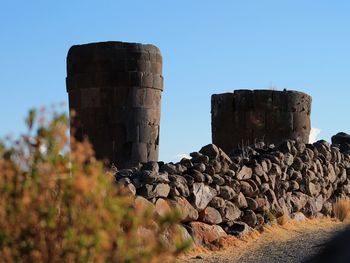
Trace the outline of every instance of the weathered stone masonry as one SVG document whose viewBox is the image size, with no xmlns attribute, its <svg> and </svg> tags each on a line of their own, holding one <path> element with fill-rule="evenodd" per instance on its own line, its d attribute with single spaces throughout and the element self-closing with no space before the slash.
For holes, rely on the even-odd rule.
<svg viewBox="0 0 350 263">
<path fill-rule="evenodd" d="M 304 93 L 295 91 L 255 90 L 237 90 L 232 93 L 216 94 L 212 95 L 211 101 L 212 123 L 212 137 L 213 143 L 217 145 L 227 152 L 242 145 L 249 145 L 261 140 L 267 143 L 273 143 L 277 144 L 286 139 L 297 139 L 307 144 L 311 127 L 310 123 L 311 105 L 312 100 L 310 96 Z"/>
<path fill-rule="evenodd" d="M 80 141 L 86 135 L 94 146 L 97 158 L 105 158 L 116 164 L 120 168 L 134 165 L 140 162 L 158 161 L 160 116 L 161 108 L 161 98 L 163 87 L 162 64 L 162 57 L 159 49 L 152 45 L 144 45 L 135 43 L 113 42 L 102 42 L 71 46 L 67 58 L 67 76 L 66 83 L 69 96 L 69 108 L 76 111 L 77 115 L 74 121 L 75 135 Z"/>
</svg>

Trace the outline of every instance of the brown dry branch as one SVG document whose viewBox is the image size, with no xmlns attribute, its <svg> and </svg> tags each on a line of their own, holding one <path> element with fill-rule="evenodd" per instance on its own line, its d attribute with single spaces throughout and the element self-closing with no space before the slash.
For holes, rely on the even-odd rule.
<svg viewBox="0 0 350 263">
<path fill-rule="evenodd" d="M 167 215 L 162 218 L 144 208 L 134 208 L 134 198 L 113 183 L 112 175 L 107 172 L 101 163 L 95 159 L 93 149 L 87 141 L 79 142 L 68 136 L 67 119 L 64 114 L 53 113 L 49 122 L 33 109 L 27 119 L 28 133 L 15 141 L 7 141 L 0 143 L 0 257 L 2 262 L 163 262 L 172 261 L 176 255 L 187 247 L 176 230 L 176 216 Z M 165 245 L 162 239 L 164 233 L 172 230 L 173 246 Z M 139 235 L 141 229 L 147 229 L 148 236 Z"/>
<path fill-rule="evenodd" d="M 341 198 L 337 200 L 334 206 L 334 216 L 342 222 L 350 216 L 350 199 L 348 198 Z"/>
</svg>

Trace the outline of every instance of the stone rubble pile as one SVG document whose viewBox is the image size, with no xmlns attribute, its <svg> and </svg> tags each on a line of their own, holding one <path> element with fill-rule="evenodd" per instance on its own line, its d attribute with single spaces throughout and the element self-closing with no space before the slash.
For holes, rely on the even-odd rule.
<svg viewBox="0 0 350 263">
<path fill-rule="evenodd" d="M 160 214 L 164 213 L 165 207 L 178 209 L 181 214 L 181 222 L 191 235 L 195 242 L 199 244 L 208 244 L 227 234 L 241 236 L 252 228 L 258 228 L 287 213 L 292 217 L 301 213 L 310 218 L 316 217 L 333 216 L 333 206 L 337 198 L 350 196 L 350 136 L 344 133 L 339 133 L 332 137 L 332 144 L 322 140 L 312 144 L 306 144 L 290 140 L 284 141 L 277 146 L 260 143 L 240 149 L 235 149 L 228 155 L 219 148 L 212 144 L 202 147 L 200 151 L 191 153 L 191 159 L 183 159 L 177 163 L 149 162 L 130 169 L 119 170 L 116 174 L 116 181 L 126 186 L 139 199 L 148 199 L 142 201 L 152 203 L 156 211 Z"/>
</svg>

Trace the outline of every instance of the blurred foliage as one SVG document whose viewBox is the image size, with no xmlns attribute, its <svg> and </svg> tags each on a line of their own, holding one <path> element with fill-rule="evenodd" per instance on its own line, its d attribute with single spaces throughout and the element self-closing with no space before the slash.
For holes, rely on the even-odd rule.
<svg viewBox="0 0 350 263">
<path fill-rule="evenodd" d="M 171 214 L 161 217 L 142 206 L 135 206 L 134 197 L 116 185 L 113 180 L 113 175 L 106 170 L 101 162 L 95 160 L 93 149 L 87 141 L 78 142 L 68 136 L 68 117 L 64 114 L 44 110 L 31 110 L 26 119 L 28 129 L 27 133 L 16 140 L 3 140 L 0 144 L 0 254 L 1 262 L 172 262 L 177 254 L 188 248 L 188 242 L 184 242 L 178 227 L 176 214 Z M 164 242 L 165 237 L 170 234 L 170 242 Z M 49 121 L 44 117 L 49 115 Z"/>
</svg>

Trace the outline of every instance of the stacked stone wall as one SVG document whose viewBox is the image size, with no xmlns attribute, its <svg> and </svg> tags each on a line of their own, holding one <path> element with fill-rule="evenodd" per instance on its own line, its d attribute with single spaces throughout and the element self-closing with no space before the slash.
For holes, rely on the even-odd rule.
<svg viewBox="0 0 350 263">
<path fill-rule="evenodd" d="M 249 145 L 257 141 L 263 141 L 269 143 L 277 143 L 285 139 L 293 139 L 308 143 L 311 126 L 310 122 L 311 106 L 311 97 L 305 93 L 294 91 L 254 90 L 237 90 L 232 93 L 216 94 L 212 95 L 211 101 L 212 131 L 212 142 L 227 151 L 239 146 Z"/>
<path fill-rule="evenodd" d="M 213 144 L 206 145 L 198 152 L 192 152 L 190 160 L 185 158 L 177 163 L 148 162 L 129 169 L 119 170 L 116 174 L 116 181 L 126 187 L 137 196 L 137 200 L 154 206 L 155 211 L 161 215 L 166 207 L 179 209 L 184 230 L 189 232 L 197 244 L 205 244 L 216 242 L 218 238 L 228 235 L 241 236 L 253 228 L 259 229 L 265 224 L 271 224 L 277 221 L 282 216 L 290 217 L 296 220 L 302 220 L 306 217 L 313 218 L 321 218 L 327 216 L 334 216 L 333 208 L 339 198 L 350 197 L 350 136 L 341 132 L 332 138 L 333 144 L 323 141 L 319 141 L 313 144 L 306 144 L 292 140 L 286 140 L 275 146 L 260 143 L 239 149 L 232 149 L 230 156 Z"/>
<path fill-rule="evenodd" d="M 69 109 L 75 111 L 77 115 L 73 120 L 72 127 L 75 137 L 80 140 L 84 137 L 88 137 L 94 148 L 98 159 L 107 159 L 120 167 L 127 167 L 140 162 L 158 161 L 161 100 L 163 88 L 162 63 L 162 57 L 159 49 L 152 45 L 144 45 L 135 43 L 113 42 L 101 42 L 74 46 L 70 48 L 67 58 L 67 73 L 66 84 L 69 97 Z"/>
</svg>

